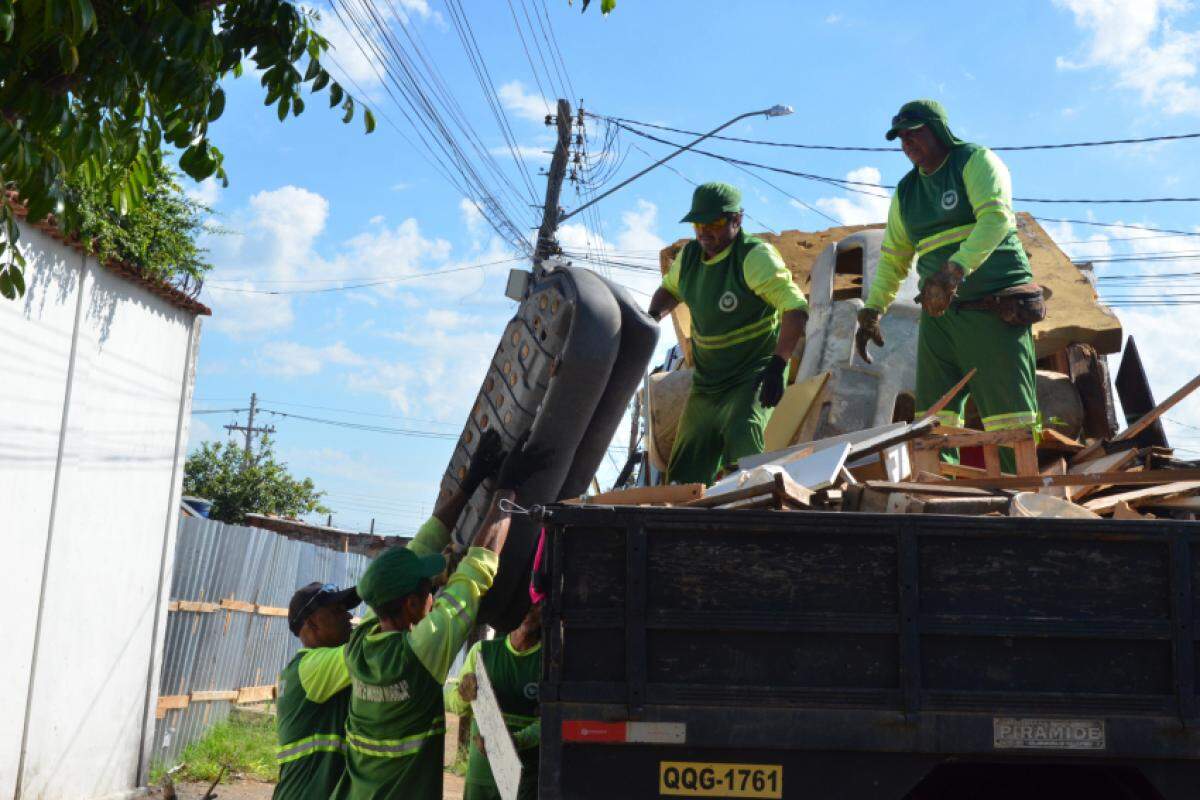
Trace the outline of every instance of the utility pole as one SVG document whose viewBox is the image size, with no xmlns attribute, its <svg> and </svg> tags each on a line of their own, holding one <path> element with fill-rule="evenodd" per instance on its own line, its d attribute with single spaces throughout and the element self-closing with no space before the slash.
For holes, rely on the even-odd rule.
<svg viewBox="0 0 1200 800">
<path fill-rule="evenodd" d="M 546 196 L 543 208 L 543 217 L 538 233 L 534 256 L 534 267 L 554 252 L 556 247 L 556 235 L 561 213 L 559 202 L 561 188 L 565 177 L 569 155 L 572 120 L 570 104 L 566 99 L 558 99 L 557 104 L 557 113 L 555 121 L 557 126 L 557 140 L 547 178 Z M 547 115 L 547 126 L 551 120 Z"/>
<path fill-rule="evenodd" d="M 274 433 L 276 429 L 273 425 L 255 427 L 254 422 L 257 411 L 257 394 L 252 393 L 249 407 L 247 424 L 243 426 L 232 424 L 223 426 L 230 432 L 237 431 L 245 432 L 245 445 L 244 450 L 246 461 L 251 458 L 253 435 L 257 433 Z"/>
</svg>

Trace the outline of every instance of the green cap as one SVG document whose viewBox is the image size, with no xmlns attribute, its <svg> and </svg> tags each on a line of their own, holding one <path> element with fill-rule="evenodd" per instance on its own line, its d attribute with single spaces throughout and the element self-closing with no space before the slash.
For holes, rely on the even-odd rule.
<svg viewBox="0 0 1200 800">
<path fill-rule="evenodd" d="M 416 591 L 422 579 L 434 577 L 444 571 L 446 563 L 444 557 L 439 554 L 420 556 L 405 548 L 395 547 L 386 551 L 371 562 L 358 582 L 358 594 L 365 603 L 374 608 Z"/>
<path fill-rule="evenodd" d="M 928 124 L 935 136 L 944 146 L 952 147 L 962 143 L 949 129 L 946 111 L 937 100 L 924 99 L 907 102 L 893 118 L 891 127 L 886 134 L 886 140 L 893 140 L 898 137 L 900 131 L 916 129 Z"/>
<path fill-rule="evenodd" d="M 738 189 L 728 184 L 717 182 L 710 182 L 699 186 L 694 190 L 690 211 L 680 221 L 684 223 L 713 223 L 724 214 L 742 211 L 741 195 Z"/>
</svg>

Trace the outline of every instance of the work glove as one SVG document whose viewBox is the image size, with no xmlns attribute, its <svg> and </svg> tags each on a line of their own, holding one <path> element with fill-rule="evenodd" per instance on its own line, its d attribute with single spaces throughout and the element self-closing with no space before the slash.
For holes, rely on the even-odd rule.
<svg viewBox="0 0 1200 800">
<path fill-rule="evenodd" d="M 544 468 L 552 458 L 552 453 L 548 448 L 537 446 L 532 447 L 528 446 L 529 430 L 518 439 L 501 466 L 496 481 L 496 490 L 514 491 L 529 477 Z"/>
<path fill-rule="evenodd" d="M 462 486 L 464 492 L 469 498 L 482 482 L 491 477 L 495 476 L 505 458 L 502 441 L 498 432 L 493 429 L 487 431 L 483 434 L 475 451 L 471 458 Z"/>
<path fill-rule="evenodd" d="M 780 402 L 784 391 L 784 371 L 787 361 L 778 355 L 773 355 L 756 380 L 760 387 L 759 396 L 759 402 L 763 407 L 772 408 Z"/>
<path fill-rule="evenodd" d="M 938 272 L 926 279 L 918 299 L 924 311 L 932 317 L 940 317 L 947 311 L 957 294 L 958 289 L 964 277 L 964 269 L 953 262 L 947 261 Z"/>
<path fill-rule="evenodd" d="M 855 337 L 856 350 L 865 363 L 872 364 L 872 359 L 867 350 L 867 342 L 873 342 L 878 346 L 883 347 L 885 342 L 881 329 L 882 312 L 869 307 L 864 307 L 857 314 L 858 328 Z"/>
</svg>

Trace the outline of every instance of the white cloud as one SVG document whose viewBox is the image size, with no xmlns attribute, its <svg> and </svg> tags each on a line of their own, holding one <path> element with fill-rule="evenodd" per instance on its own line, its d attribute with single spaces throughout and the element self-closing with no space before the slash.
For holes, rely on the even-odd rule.
<svg viewBox="0 0 1200 800">
<path fill-rule="evenodd" d="M 549 162 L 552 154 L 550 149 L 553 145 L 548 144 L 544 146 L 528 145 L 516 145 L 515 150 L 516 154 L 520 159 L 533 162 Z M 503 157 L 511 157 L 514 151 L 507 146 L 499 146 L 488 149 L 491 155 Z"/>
<path fill-rule="evenodd" d="M 553 113 L 554 106 L 544 97 L 539 94 L 526 91 L 524 85 L 519 81 L 514 80 L 504 84 L 498 89 L 498 95 L 503 106 L 524 119 L 535 122 L 544 122 L 545 116 Z"/>
<path fill-rule="evenodd" d="M 340 341 L 323 347 L 313 347 L 290 341 L 274 341 L 263 344 L 257 352 L 254 366 L 264 373 L 290 378 L 313 375 L 320 372 L 328 365 L 361 366 L 366 363 L 365 359 L 352 351 Z"/>
<path fill-rule="evenodd" d="M 465 225 L 472 238 L 477 238 L 483 233 L 486 228 L 487 224 L 477 204 L 473 201 L 465 197 L 460 200 L 459 208 Z"/>
<path fill-rule="evenodd" d="M 825 17 L 825 23 L 831 25 L 835 25 L 841 22 L 843 19 L 842 14 L 832 13 Z"/>
<path fill-rule="evenodd" d="M 816 206 L 833 216 L 843 225 L 853 225 L 879 223 L 886 221 L 890 200 L 885 190 L 861 187 L 870 194 L 852 193 L 846 197 L 830 198 L 821 198 L 816 201 Z M 864 166 L 849 172 L 846 176 L 846 180 L 881 184 L 881 172 L 874 167 Z M 803 210 L 803 206 L 792 200 L 790 205 Z"/>
<path fill-rule="evenodd" d="M 190 421 L 189 432 L 187 447 L 187 453 L 198 447 L 203 442 L 212 440 L 217 438 L 213 428 L 202 419 L 193 416 Z"/>
<path fill-rule="evenodd" d="M 191 182 L 185 189 L 185 195 L 192 201 L 211 208 L 216 205 L 219 199 L 221 191 L 221 186 L 215 178 L 210 177 L 198 183 Z"/>
<path fill-rule="evenodd" d="M 1190 4 L 1182 0 L 1054 0 L 1056 5 L 1071 12 L 1077 26 L 1089 34 L 1085 54 L 1077 60 L 1059 56 L 1057 63 L 1060 69 L 1105 68 L 1115 72 L 1118 86 L 1136 91 L 1143 103 L 1169 114 L 1200 114 L 1200 86 L 1196 84 L 1197 60 L 1200 56 L 1200 30 L 1181 30 L 1176 25 L 1176 15 L 1190 10 Z"/>
<path fill-rule="evenodd" d="M 644 298 L 652 294 L 661 281 L 657 254 L 667 243 L 657 234 L 658 210 L 654 203 L 639 198 L 633 209 L 622 212 L 620 228 L 611 240 L 600 231 L 594 232 L 581 223 L 569 223 L 560 227 L 558 237 L 563 248 L 571 253 L 588 255 L 594 253 L 599 257 L 610 257 L 634 268 L 627 269 L 611 268 L 603 264 L 586 262 L 582 265 L 604 274 L 608 272 L 611 279 Z"/>
</svg>

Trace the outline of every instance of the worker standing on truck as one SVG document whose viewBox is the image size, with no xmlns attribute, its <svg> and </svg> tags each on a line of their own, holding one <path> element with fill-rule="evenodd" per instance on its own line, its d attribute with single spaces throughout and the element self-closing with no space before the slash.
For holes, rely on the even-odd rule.
<svg viewBox="0 0 1200 800">
<path fill-rule="evenodd" d="M 445 694 L 446 707 L 452 714 L 466 715 L 477 694 L 476 663 L 483 663 L 522 765 L 517 800 L 537 800 L 540 733 L 540 722 L 538 716 L 538 687 L 541 677 L 541 603 L 532 605 L 519 626 L 504 638 L 477 642 L 469 652 L 457 680 L 447 683 Z M 477 724 L 472 719 L 471 736 L 463 800 L 501 800 Z"/>
<path fill-rule="evenodd" d="M 918 338 L 916 401 L 918 418 L 971 369 L 977 370 L 968 387 L 937 415 L 943 424 L 962 426 L 967 395 L 972 397 L 986 431 L 1023 428 L 1037 430 L 1036 361 L 1030 327 L 1046 315 L 1041 289 L 1033 284 L 1030 264 L 1017 233 L 1009 171 L 992 150 L 957 139 L 950 130 L 944 108 L 934 100 L 917 100 L 903 105 L 885 136 L 889 140 L 900 138 L 903 151 L 913 164 L 892 195 L 879 265 L 865 305 L 858 315 L 857 351 L 868 364 L 867 342 L 884 345 L 880 322 L 916 256 L 922 309 Z M 1015 471 L 1012 450 L 1003 447 L 1000 457 L 1005 470 Z"/>
<path fill-rule="evenodd" d="M 691 352 L 694 369 L 692 388 L 681 416 L 667 471 L 667 482 L 712 484 L 722 469 L 733 465 L 743 456 L 763 452 L 765 424 L 784 393 L 788 361 L 806 327 L 807 302 L 775 247 L 743 232 L 741 194 L 735 187 L 722 183 L 707 183 L 694 190 L 690 212 L 680 221 L 694 225 L 696 237 L 680 250 L 650 303 L 648 313 L 658 321 L 683 301 L 691 314 Z"/>
<path fill-rule="evenodd" d="M 465 556 L 435 600 L 432 580 L 445 569 L 445 560 L 432 539 L 416 548 L 420 535 L 406 548 L 392 548 L 373 560 L 358 583 L 358 592 L 374 614 L 353 632 L 346 647 L 346 661 L 352 681 L 350 708 L 346 726 L 347 752 L 346 771 L 333 796 L 342 800 L 441 800 L 445 722 L 442 686 L 455 656 L 462 647 L 474 623 L 481 599 L 491 585 L 508 532 L 510 513 L 502 501 L 512 501 L 517 487 L 545 464 L 548 455 L 520 441 L 500 467 L 490 508 Z"/>
<path fill-rule="evenodd" d="M 350 704 L 350 678 L 344 660 L 344 646 L 351 633 L 351 609 L 359 605 L 360 600 L 354 587 L 343 590 L 332 584 L 313 582 L 296 591 L 288 606 L 288 627 L 300 639 L 301 647 L 279 676 L 276 712 L 279 776 L 273 795 L 274 800 L 327 800 L 344 772 L 345 723 Z"/>
</svg>

